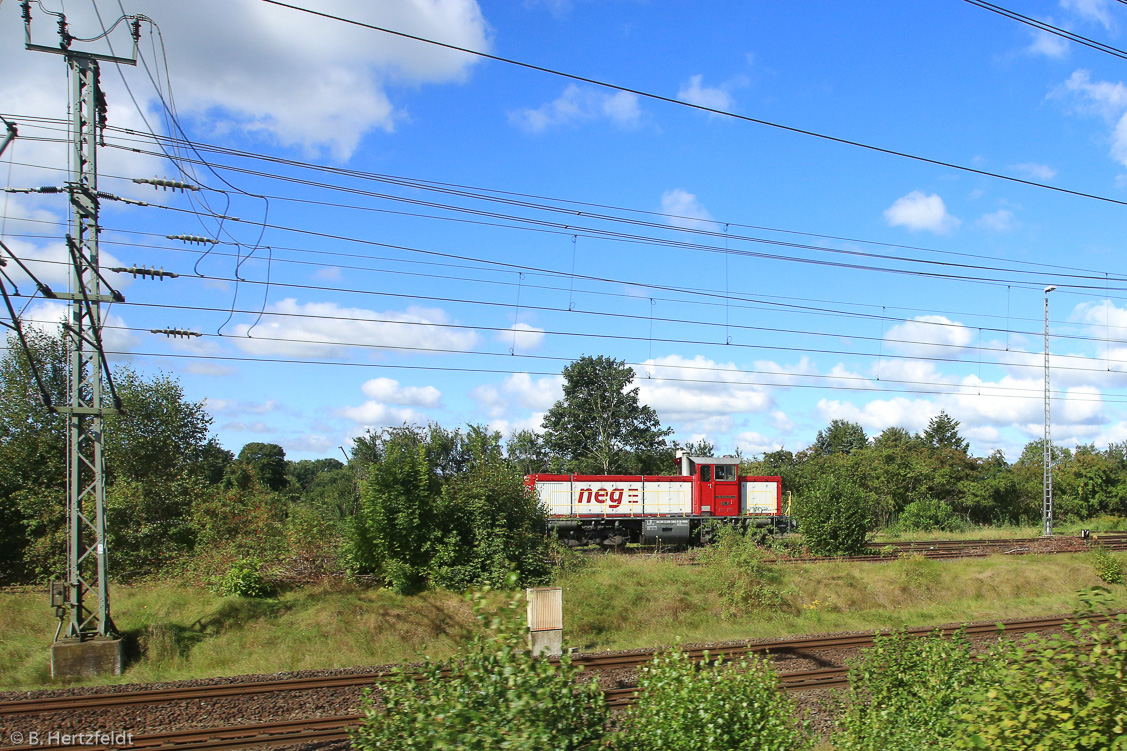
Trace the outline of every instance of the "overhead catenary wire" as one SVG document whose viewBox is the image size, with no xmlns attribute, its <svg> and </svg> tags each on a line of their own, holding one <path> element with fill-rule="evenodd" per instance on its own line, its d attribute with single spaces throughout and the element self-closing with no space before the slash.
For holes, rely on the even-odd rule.
<svg viewBox="0 0 1127 751">
<path fill-rule="evenodd" d="M 464 47 L 284 2 L 280 0 L 260 0 L 266 3 L 370 30 L 393 35 L 431 45 L 603 88 L 627 93 L 648 99 L 773 128 L 792 133 L 896 157 L 1079 197 L 1123 206 L 1127 206 L 1127 201 L 980 169 L 823 133 L 724 110 L 564 71 Z"/>
</svg>

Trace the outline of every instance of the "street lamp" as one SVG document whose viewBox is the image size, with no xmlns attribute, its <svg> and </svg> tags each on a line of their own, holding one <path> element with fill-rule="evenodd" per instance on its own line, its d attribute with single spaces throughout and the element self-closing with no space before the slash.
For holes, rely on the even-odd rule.
<svg viewBox="0 0 1127 751">
<path fill-rule="evenodd" d="M 1048 294 L 1057 288 L 1053 284 L 1044 288 L 1045 297 L 1044 302 L 1044 426 L 1043 449 L 1043 535 L 1047 537 L 1053 535 L 1052 488 L 1052 464 L 1051 441 L 1050 401 L 1049 328 L 1049 309 Z"/>
</svg>

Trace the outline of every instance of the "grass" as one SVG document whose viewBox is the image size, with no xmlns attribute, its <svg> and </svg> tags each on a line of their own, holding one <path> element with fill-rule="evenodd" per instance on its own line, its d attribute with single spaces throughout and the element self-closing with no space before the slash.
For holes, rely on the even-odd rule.
<svg viewBox="0 0 1127 751">
<path fill-rule="evenodd" d="M 1100 584 L 1089 554 L 934 561 L 911 557 L 881 564 L 827 563 L 771 567 L 769 585 L 784 597 L 782 606 L 741 611 L 726 618 L 723 580 L 730 576 L 712 565 L 682 566 L 673 561 L 645 556 L 597 556 L 563 576 L 558 583 L 564 588 L 565 644 L 586 650 L 638 648 L 682 641 L 687 643 L 1007 618 L 1069 612 L 1077 604 L 1076 591 Z M 454 654 L 474 630 L 471 607 L 460 595 L 435 591 L 408 598 L 383 590 L 348 587 L 313 587 L 291 591 L 271 600 L 224 599 L 200 589 L 172 586 L 116 587 L 111 592 L 116 625 L 136 643 L 138 656 L 121 678 L 84 681 L 84 685 L 112 682 L 141 682 L 377 664 Z M 0 689 L 27 689 L 54 686 L 48 674 L 48 649 L 56 625 L 43 594 L 0 593 L 6 628 L 0 639 Z M 1114 607 L 1127 608 L 1127 587 L 1111 586 Z"/>
<path fill-rule="evenodd" d="M 1042 532 L 1041 525 L 1032 526 L 1027 525 L 973 526 L 957 532 L 930 531 L 915 532 L 881 531 L 874 535 L 872 542 L 877 543 L 890 541 L 949 540 L 1002 539 L 1040 537 Z M 1093 532 L 1118 531 L 1127 530 L 1127 519 L 1113 516 L 1102 516 L 1080 522 L 1059 522 L 1053 525 L 1056 535 L 1077 536 L 1083 528 Z"/>
</svg>

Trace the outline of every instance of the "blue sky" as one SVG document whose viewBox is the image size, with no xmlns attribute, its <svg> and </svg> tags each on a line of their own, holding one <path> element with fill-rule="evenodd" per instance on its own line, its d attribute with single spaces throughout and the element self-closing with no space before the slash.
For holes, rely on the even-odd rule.
<svg viewBox="0 0 1127 751">
<path fill-rule="evenodd" d="M 363 430 L 406 422 L 487 423 L 505 432 L 533 426 L 559 395 L 560 369 L 581 354 L 605 354 L 633 364 L 644 398 L 683 441 L 708 437 L 721 452 L 803 448 L 834 417 L 859 421 L 871 435 L 893 424 L 920 431 L 943 408 L 960 422 L 977 455 L 1001 448 L 1011 460 L 1042 431 L 1043 288 L 1051 283 L 1053 439 L 1066 445 L 1127 440 L 1127 283 L 1119 254 L 1127 189 L 1127 65 L 1119 58 L 1050 36 L 966 2 L 776 3 L 325 1 L 315 6 L 325 12 L 764 121 L 1111 199 L 1103 201 L 885 154 L 442 49 L 251 0 L 121 1 L 125 11 L 152 17 L 161 33 L 143 27 L 140 66 L 103 69 L 110 125 L 100 157 L 101 189 L 154 205 L 103 204 L 103 264 L 159 266 L 182 275 L 162 282 L 113 276 L 128 300 L 109 309 L 106 333 L 116 361 L 177 376 L 190 399 L 206 399 L 222 444 L 236 451 L 247 441 L 279 442 L 293 459 L 335 455 Z M 5 186 L 60 185 L 65 167 L 66 72 L 61 57 L 23 50 L 18 4 L 0 5 L 0 110 L 22 134 L 0 159 Z M 44 278 L 64 287 L 62 197 L 5 193 L 0 234 Z M 1112 46 L 1127 46 L 1127 6 L 1111 0 L 1030 0 L 1010 9 Z M 76 37 L 100 31 L 90 0 L 44 0 L 45 8 L 66 11 Z M 129 178 L 186 176 L 206 189 L 187 197 L 136 185 Z M 33 5 L 35 41 L 55 44 L 53 19 Z M 33 299 L 24 316 L 49 326 L 61 310 Z M 169 326 L 202 333 L 192 340 L 171 340 L 148 331 Z M 103 23 L 121 15 L 118 1 L 97 0 Z M 205 247 L 164 238 L 193 234 L 222 241 Z M 199 149 L 145 135 L 181 138 L 181 128 Z M 121 31 L 110 36 L 116 53 L 129 50 Z M 160 99 L 176 102 L 177 126 Z"/>
</svg>

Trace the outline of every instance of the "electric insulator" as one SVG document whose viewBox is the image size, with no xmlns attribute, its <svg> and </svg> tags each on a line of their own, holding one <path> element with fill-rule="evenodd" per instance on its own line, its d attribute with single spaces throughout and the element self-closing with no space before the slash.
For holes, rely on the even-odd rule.
<svg viewBox="0 0 1127 751">
<path fill-rule="evenodd" d="M 167 235 L 166 238 L 174 240 L 179 240 L 191 244 L 200 244 L 202 245 L 215 244 L 215 241 L 202 236 L 190 235 Z"/>
<path fill-rule="evenodd" d="M 182 181 L 166 179 L 167 178 L 134 178 L 133 182 L 139 184 L 148 184 L 168 190 L 168 189 L 186 191 L 184 190 L 199 191 L 199 187 Z"/>
</svg>

